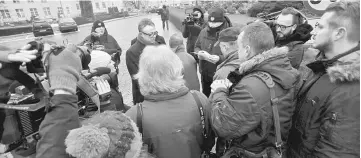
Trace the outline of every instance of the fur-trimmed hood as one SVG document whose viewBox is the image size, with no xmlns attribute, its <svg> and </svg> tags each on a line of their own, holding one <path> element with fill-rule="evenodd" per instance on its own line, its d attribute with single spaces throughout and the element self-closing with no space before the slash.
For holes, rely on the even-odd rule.
<svg viewBox="0 0 361 158">
<path fill-rule="evenodd" d="M 344 57 L 339 59 L 334 65 L 327 68 L 327 72 L 330 78 L 330 81 L 333 82 L 345 82 L 350 81 L 348 82 L 355 81 L 359 81 L 360 79 L 360 50 L 359 50 L 351 54 L 356 54 L 357 57 L 354 57 L 354 56 L 351 58 L 347 56 Z"/>
<path fill-rule="evenodd" d="M 299 76 L 299 72 L 295 69 L 292 66 L 287 55 L 288 51 L 289 51 L 288 47 L 277 47 L 270 50 L 269 50 L 257 55 L 250 59 L 240 64 L 239 70 L 240 74 L 248 74 L 253 72 L 260 71 L 266 72 L 270 74 L 275 82 L 281 85 L 284 89 L 288 89 L 292 87 L 297 83 Z"/>
</svg>

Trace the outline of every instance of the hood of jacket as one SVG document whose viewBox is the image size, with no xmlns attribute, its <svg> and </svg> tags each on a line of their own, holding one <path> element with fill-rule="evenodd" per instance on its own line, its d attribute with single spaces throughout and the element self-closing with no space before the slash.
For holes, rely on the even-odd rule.
<svg viewBox="0 0 361 158">
<path fill-rule="evenodd" d="M 298 71 L 292 67 L 288 58 L 287 54 L 289 50 L 287 47 L 276 47 L 270 50 L 269 50 L 257 55 L 250 59 L 240 64 L 239 71 L 240 74 L 246 74 L 254 72 L 261 71 L 269 73 L 272 77 L 274 81 L 274 82 L 279 83 L 281 87 L 285 89 L 289 89 L 293 87 L 298 81 L 300 76 Z"/>
<path fill-rule="evenodd" d="M 235 51 L 231 53 L 225 58 L 225 60 L 217 66 L 217 70 L 216 70 L 217 72 L 220 68 L 228 66 L 238 68 L 238 67 L 241 63 L 240 59 L 239 61 L 238 58 L 238 53 L 239 52 Z"/>
<path fill-rule="evenodd" d="M 276 38 L 276 46 L 282 46 L 287 44 L 291 42 L 298 41 L 300 41 L 304 43 L 308 41 L 312 37 L 311 32 L 313 29 L 313 27 L 311 25 L 307 24 L 302 24 L 298 26 L 297 27 L 293 34 L 286 38 L 287 39 L 277 40 Z"/>
<path fill-rule="evenodd" d="M 330 81 L 333 82 L 344 82 L 359 81 L 360 79 L 360 50 L 353 52 L 352 54 L 356 53 L 357 57 L 358 58 L 350 58 L 346 56 L 342 58 L 341 58 L 333 65 L 327 68 L 327 72 L 330 78 Z"/>
</svg>

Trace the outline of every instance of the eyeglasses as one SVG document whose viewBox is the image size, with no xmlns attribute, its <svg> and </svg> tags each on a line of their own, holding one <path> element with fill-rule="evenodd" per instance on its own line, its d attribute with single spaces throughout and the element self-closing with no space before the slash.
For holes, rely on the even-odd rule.
<svg viewBox="0 0 361 158">
<path fill-rule="evenodd" d="M 157 36 L 158 34 L 158 32 L 156 31 L 154 32 L 152 32 L 148 34 L 148 33 L 141 32 L 141 33 L 150 37 Z"/>
<path fill-rule="evenodd" d="M 295 24 L 288 26 L 277 24 L 275 26 L 276 28 L 280 28 L 281 31 L 283 31 L 287 28 L 294 26 Z"/>
</svg>

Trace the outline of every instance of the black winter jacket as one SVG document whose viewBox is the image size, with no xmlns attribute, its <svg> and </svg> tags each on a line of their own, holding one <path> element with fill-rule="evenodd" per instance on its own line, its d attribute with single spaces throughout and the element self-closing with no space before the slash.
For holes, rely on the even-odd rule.
<svg viewBox="0 0 361 158">
<path fill-rule="evenodd" d="M 126 63 L 128 71 L 132 79 L 132 84 L 133 102 L 134 104 L 139 103 L 144 101 L 144 96 L 141 95 L 138 82 L 136 81 L 138 80 L 133 79 L 133 76 L 138 73 L 139 68 L 139 64 L 140 56 L 142 53 L 142 52 L 146 45 L 142 43 L 138 40 L 134 40 L 134 39 L 130 42 L 132 43 L 131 47 L 127 50 L 126 55 Z M 155 40 L 160 44 L 166 44 L 164 38 L 161 36 L 157 36 Z"/>
<path fill-rule="evenodd" d="M 309 71 L 302 88 L 300 94 L 293 119 L 293 125 L 290 132 L 289 141 L 289 150 L 288 157 L 293 158 L 304 158 L 308 157 L 317 158 L 346 158 L 360 157 L 360 88 L 360 51 L 354 52 L 352 57 L 348 56 L 339 59 L 326 69 L 327 72 L 319 72 L 314 68 Z M 308 91 L 302 92 L 308 89 Z"/>
</svg>

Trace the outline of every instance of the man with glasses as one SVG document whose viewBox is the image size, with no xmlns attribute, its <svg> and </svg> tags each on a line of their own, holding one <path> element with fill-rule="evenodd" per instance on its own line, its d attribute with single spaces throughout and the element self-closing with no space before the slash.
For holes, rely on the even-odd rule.
<svg viewBox="0 0 361 158">
<path fill-rule="evenodd" d="M 283 9 L 281 13 L 275 21 L 274 23 L 269 24 L 273 30 L 275 35 L 275 45 L 279 47 L 286 46 L 289 48 L 288 56 L 290 60 L 291 64 L 294 68 L 298 69 L 303 59 L 304 52 L 309 48 L 303 44 L 308 41 L 311 37 L 311 32 L 313 29 L 311 25 L 307 24 L 304 16 L 296 9 L 291 7 L 286 7 L 288 8 Z"/>
<path fill-rule="evenodd" d="M 139 89 L 139 85 L 137 81 L 137 80 L 134 79 L 134 75 L 138 72 L 140 55 L 141 55 L 144 48 L 148 45 L 155 45 L 166 44 L 164 38 L 158 35 L 158 33 L 156 30 L 155 25 L 150 19 L 146 18 L 140 21 L 138 25 L 138 30 L 139 32 L 137 38 L 132 40 L 132 44 L 130 48 L 127 50 L 126 55 L 126 62 L 127 68 L 129 73 L 132 78 L 132 84 L 133 102 L 134 106 L 137 103 L 143 102 L 144 98 L 141 94 Z"/>
</svg>

